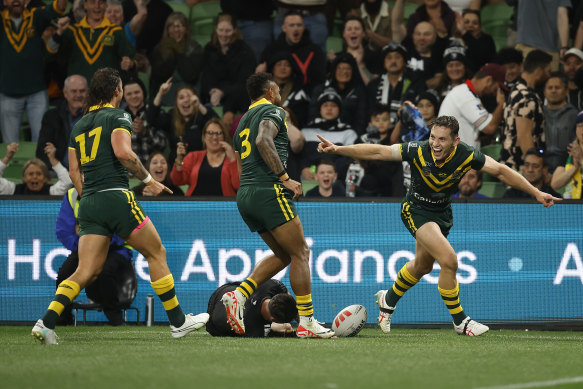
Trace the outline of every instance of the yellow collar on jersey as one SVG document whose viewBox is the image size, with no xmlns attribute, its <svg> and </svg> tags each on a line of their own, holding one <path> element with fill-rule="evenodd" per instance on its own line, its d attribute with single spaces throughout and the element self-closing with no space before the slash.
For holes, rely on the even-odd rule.
<svg viewBox="0 0 583 389">
<path fill-rule="evenodd" d="M 94 27 L 93 27 L 89 24 L 87 20 L 87 16 L 86 16 L 76 25 L 82 28 L 97 29 L 104 28 L 109 26 L 113 26 L 113 25 L 105 16 L 98 26 Z"/>
<path fill-rule="evenodd" d="M 249 109 L 251 109 L 259 105 L 266 104 L 273 104 L 265 98 L 263 98 L 249 106 Z"/>
<path fill-rule="evenodd" d="M 446 159 L 443 163 L 439 164 L 438 163 L 432 153 L 430 149 L 430 151 L 432 158 L 436 166 L 436 167 L 440 168 L 442 167 L 448 162 L 452 159 L 456 152 L 457 148 L 457 146 L 455 146 L 453 151 L 452 152 Z"/>
<path fill-rule="evenodd" d="M 96 110 L 103 108 L 114 108 L 111 104 L 107 103 L 106 104 L 91 106 L 89 109 L 90 112 Z"/>
</svg>

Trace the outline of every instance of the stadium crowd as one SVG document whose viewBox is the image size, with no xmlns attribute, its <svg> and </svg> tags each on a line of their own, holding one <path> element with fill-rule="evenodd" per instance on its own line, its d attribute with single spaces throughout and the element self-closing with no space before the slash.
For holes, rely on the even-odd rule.
<svg viewBox="0 0 583 389">
<path fill-rule="evenodd" d="M 2 147 L 0 157 L 0 194 L 41 194 L 64 195 L 72 185 L 67 175 L 69 136 L 74 125 L 83 115 L 88 82 L 99 67 L 120 69 L 124 86 L 124 107 L 133 123 L 132 148 L 154 177 L 173 189 L 175 195 L 234 196 L 239 187 L 236 159 L 230 140 L 249 103 L 244 81 L 254 72 L 269 71 L 280 88 L 290 142 L 287 172 L 313 197 L 370 196 L 402 197 L 409 185 L 410 167 L 407 163 L 359 161 L 331 154 L 322 159 L 317 152 L 318 133 L 335 144 L 374 143 L 386 145 L 427 138 L 432 121 L 440 115 L 453 115 L 459 120 L 461 140 L 524 174 L 525 178 L 540 190 L 560 192 L 565 198 L 581 199 L 583 150 L 583 1 L 575 0 L 345 0 L 239 0 L 167 2 L 155 0 L 75 0 L 70 6 L 66 0 L 4 0 L 0 33 L 0 121 Z M 487 175 L 469 174 L 460 184 L 460 197 L 514 197 L 518 195 Z M 4 174 L 23 143 L 35 145 L 35 155 L 27 155 L 19 173 Z M 135 188 L 138 195 L 149 195 L 143 186 Z M 486 182 L 490 190 L 479 191 Z M 481 24 L 487 13 L 488 23 Z"/>
</svg>

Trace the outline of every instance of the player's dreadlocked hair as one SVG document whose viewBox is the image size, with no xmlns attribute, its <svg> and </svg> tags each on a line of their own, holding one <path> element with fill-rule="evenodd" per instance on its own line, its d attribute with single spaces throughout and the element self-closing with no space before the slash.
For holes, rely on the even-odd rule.
<svg viewBox="0 0 583 389">
<path fill-rule="evenodd" d="M 286 293 L 281 293 L 276 295 L 269 301 L 268 306 L 269 311 L 274 318 L 274 322 L 279 323 L 288 323 L 293 320 L 297 318 L 298 314 L 298 310 L 296 304 L 296 302 L 292 296 Z"/>
<path fill-rule="evenodd" d="M 456 118 L 452 116 L 440 116 L 435 119 L 433 123 L 432 128 L 436 126 L 443 127 L 450 129 L 452 138 L 457 138 L 459 133 L 459 124 Z"/>
<path fill-rule="evenodd" d="M 96 71 L 93 76 L 89 88 L 88 97 L 85 106 L 85 113 L 87 113 L 90 107 L 109 103 L 112 99 L 121 79 L 118 70 L 111 68 L 103 68 Z"/>
<path fill-rule="evenodd" d="M 266 93 L 269 87 L 269 83 L 273 80 L 271 74 L 262 72 L 251 75 L 247 80 L 246 86 L 249 97 L 252 102 L 258 99 Z"/>
</svg>

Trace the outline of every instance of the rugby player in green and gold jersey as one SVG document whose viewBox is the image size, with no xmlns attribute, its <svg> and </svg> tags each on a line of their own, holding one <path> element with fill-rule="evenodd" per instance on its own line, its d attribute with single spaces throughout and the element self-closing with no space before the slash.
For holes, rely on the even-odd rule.
<svg viewBox="0 0 583 389">
<path fill-rule="evenodd" d="M 337 146 L 318 135 L 321 141 L 318 147 L 319 152 L 342 155 L 358 159 L 397 161 L 408 161 L 411 165 L 411 185 L 401 205 L 401 217 L 404 224 L 416 240 L 416 254 L 414 260 L 410 261 L 399 271 L 398 276 L 391 289 L 378 291 L 375 295 L 380 309 L 378 320 L 379 325 L 385 334 L 390 331 L 390 320 L 399 299 L 426 274 L 432 271 L 435 260 L 441 267 L 438 283 L 438 289 L 452 317 L 455 331 L 460 335 L 477 336 L 488 331 L 488 327 L 471 319 L 464 313 L 459 300 L 459 285 L 456 278 L 458 264 L 456 253 L 446 238 L 453 223 L 450 197 L 457 189 L 457 185 L 465 173 L 472 168 L 489 174 L 496 177 L 506 184 L 530 194 L 546 207 L 552 206 L 558 199 L 535 188 L 519 173 L 483 154 L 478 150 L 461 142 L 458 135 L 459 125 L 454 116 L 441 116 L 435 120 L 431 129 L 429 140 L 389 145 L 360 144 L 349 146 Z"/>
<path fill-rule="evenodd" d="M 233 291 L 224 294 L 222 300 L 225 307 L 229 324 L 236 333 L 241 335 L 245 333 L 243 315 L 245 302 L 260 284 L 270 279 L 286 267 L 290 265 L 290 282 L 295 295 L 300 320 L 297 332 L 297 337 L 331 338 L 335 332 L 320 325 L 313 315 L 309 262 L 309 249 L 305 240 L 302 225 L 292 200 L 303 194 L 301 184 L 289 177 L 286 171 L 288 139 L 285 117 L 286 113 L 280 106 L 281 100 L 279 88 L 268 73 L 256 73 L 247 79 L 247 90 L 252 103 L 247 112 L 241 119 L 233 139 L 234 147 L 237 156 L 241 186 L 237 194 L 237 206 L 242 217 L 252 232 L 257 232 L 274 253 L 260 262 L 248 277 Z"/>
<path fill-rule="evenodd" d="M 172 337 L 178 338 L 198 329 L 208 321 L 209 316 L 206 312 L 196 316 L 184 314 L 176 297 L 173 278 L 166 261 L 166 251 L 154 226 L 128 186 L 128 171 L 146 184 L 151 192 L 157 195 L 164 191 L 172 192 L 162 184 L 153 179 L 132 150 L 131 143 L 132 119 L 126 112 L 118 108 L 123 96 L 122 82 L 118 71 L 110 68 L 103 68 L 94 73 L 89 89 L 87 111 L 71 131 L 69 150 L 69 174 L 77 191 L 81 197 L 78 214 L 80 237 L 78 246 L 79 264 L 76 272 L 59 285 L 55 296 L 42 319 L 37 320 L 31 335 L 45 344 L 57 344 L 54 328 L 58 318 L 65 308 L 78 296 L 79 292 L 98 277 L 105 262 L 112 234 L 116 233 L 143 255 L 148 262 L 152 287 L 160 298 L 169 318 Z"/>
</svg>

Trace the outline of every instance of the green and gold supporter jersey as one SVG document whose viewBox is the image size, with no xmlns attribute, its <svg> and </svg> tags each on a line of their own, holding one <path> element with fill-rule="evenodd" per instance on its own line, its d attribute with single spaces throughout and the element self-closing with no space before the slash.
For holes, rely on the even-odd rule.
<svg viewBox="0 0 583 389">
<path fill-rule="evenodd" d="M 127 131 L 131 136 L 132 128 L 132 120 L 130 115 L 126 112 L 107 104 L 102 106 L 93 106 L 88 113 L 79 120 L 72 130 L 69 143 L 69 148 L 75 149 L 81 164 L 81 169 L 84 177 L 83 188 L 83 196 L 102 190 L 116 188 L 129 189 L 128 172 L 115 155 L 111 142 L 111 136 L 114 131 Z"/>
<path fill-rule="evenodd" d="M 438 164 L 434 161 L 428 141 L 416 141 L 399 144 L 402 160 L 409 162 L 411 166 L 411 183 L 405 199 L 412 204 L 431 210 L 441 209 L 451 203 L 451 195 L 458 191 L 458 183 L 469 169 L 481 170 L 485 163 L 485 155 L 461 141 L 444 163 Z"/>
<path fill-rule="evenodd" d="M 248 111 L 241 119 L 233 139 L 234 149 L 239 153 L 242 164 L 242 173 L 240 179 L 241 186 L 259 183 L 271 183 L 280 182 L 275 173 L 270 169 L 264 161 L 256 145 L 256 139 L 258 132 L 259 124 L 264 120 L 269 120 L 273 122 L 278 129 L 274 142 L 277 152 L 282 163 L 285 169 L 287 166 L 287 150 L 289 142 L 285 120 L 286 113 L 283 109 L 272 104 L 265 99 L 261 99 L 250 106 Z"/>
</svg>

